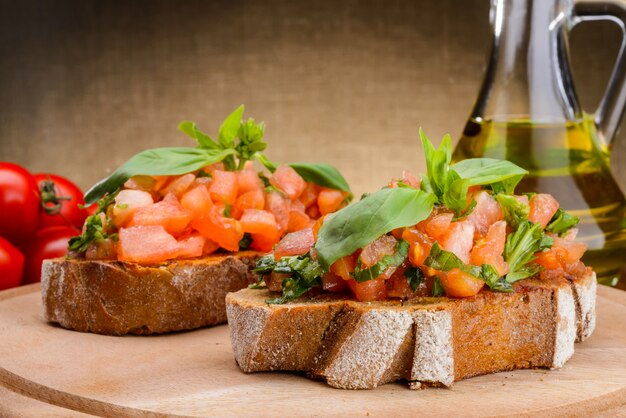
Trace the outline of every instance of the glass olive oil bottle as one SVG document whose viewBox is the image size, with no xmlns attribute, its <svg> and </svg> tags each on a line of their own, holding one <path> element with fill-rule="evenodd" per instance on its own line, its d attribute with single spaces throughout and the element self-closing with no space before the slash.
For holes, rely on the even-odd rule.
<svg viewBox="0 0 626 418">
<path fill-rule="evenodd" d="M 591 115 L 585 114 L 580 107 L 571 77 L 568 55 L 568 32 L 578 23 L 587 20 L 608 19 L 626 25 L 626 5 L 616 0 L 602 0 L 591 2 L 574 2 L 570 0 L 492 0 L 490 15 L 493 41 L 482 86 L 466 127 L 453 155 L 455 161 L 475 157 L 489 157 L 509 160 L 531 172 L 518 186 L 517 192 L 542 192 L 552 194 L 564 209 L 580 217 L 578 240 L 587 242 L 589 249 L 583 259 L 605 283 L 612 281 L 626 264 L 626 231 L 623 226 L 626 213 L 626 199 L 610 171 L 610 145 L 622 118 L 626 101 L 626 47 L 621 50 L 608 86 L 597 110 Z"/>
</svg>

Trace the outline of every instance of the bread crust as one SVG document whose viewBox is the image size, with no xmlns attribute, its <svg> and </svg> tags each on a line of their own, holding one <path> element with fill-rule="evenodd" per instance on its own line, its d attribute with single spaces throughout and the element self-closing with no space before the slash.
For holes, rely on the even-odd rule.
<svg viewBox="0 0 626 418">
<path fill-rule="evenodd" d="M 44 261 L 42 268 L 42 295 L 45 319 L 78 331 L 112 335 L 136 334 L 142 335 L 194 329 L 199 327 L 219 324 L 226 321 L 225 294 L 244 288 L 256 279 L 256 275 L 250 271 L 260 254 L 251 250 L 237 253 L 213 255 L 197 259 L 175 260 L 157 265 L 145 266 L 130 262 L 56 258 Z"/>
<path fill-rule="evenodd" d="M 478 375 L 516 369 L 561 367 L 573 354 L 575 342 L 590 336 L 595 322 L 595 300 L 596 280 L 594 274 L 585 277 L 544 282 L 537 279 L 524 280 L 515 284 L 513 293 L 483 291 L 471 298 L 419 298 L 407 301 L 357 302 L 343 296 L 323 295 L 305 297 L 284 305 L 269 305 L 264 302 L 272 295 L 266 290 L 246 289 L 227 295 L 226 303 L 231 339 L 236 362 L 244 372 L 279 370 L 306 371 L 312 377 L 324 379 L 330 386 L 347 389 L 370 389 L 392 381 L 405 380 L 414 389 L 426 386 L 450 386 L 455 381 Z"/>
</svg>

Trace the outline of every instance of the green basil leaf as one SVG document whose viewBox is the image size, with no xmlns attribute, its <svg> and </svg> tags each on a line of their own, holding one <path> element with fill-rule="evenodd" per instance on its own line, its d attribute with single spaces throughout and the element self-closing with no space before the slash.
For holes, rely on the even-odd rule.
<svg viewBox="0 0 626 418">
<path fill-rule="evenodd" d="M 272 272 L 276 265 L 276 262 L 273 253 L 265 255 L 258 259 L 254 268 L 253 272 L 260 274 L 266 274 Z"/>
<path fill-rule="evenodd" d="M 439 278 L 440 277 L 435 277 L 433 285 L 432 294 L 432 296 L 436 297 L 444 295 L 445 293 L 444 289 Z"/>
<path fill-rule="evenodd" d="M 432 247 L 428 256 L 424 262 L 425 265 L 439 271 L 448 271 L 457 268 L 479 279 L 481 272 L 481 267 L 466 264 L 453 253 L 445 250 L 441 248 L 438 242 L 435 242 Z"/>
<path fill-rule="evenodd" d="M 560 208 L 559 208 L 550 221 L 546 227 L 546 231 L 558 234 L 561 236 L 563 235 L 572 228 L 574 228 L 579 222 L 579 218 L 566 212 Z"/>
<path fill-rule="evenodd" d="M 506 275 L 506 281 L 509 283 L 513 283 L 519 280 L 534 276 L 538 273 L 544 269 L 541 265 L 534 263 L 529 263 L 514 271 L 510 272 Z"/>
<path fill-rule="evenodd" d="M 467 208 L 467 196 L 469 184 L 469 179 L 456 178 L 457 174 L 451 170 L 448 179 L 448 185 L 446 186 L 446 190 L 443 196 L 443 204 L 454 211 L 456 216 L 458 216 Z"/>
<path fill-rule="evenodd" d="M 506 281 L 504 277 L 500 277 L 496 270 L 492 265 L 488 264 L 483 264 L 481 267 L 481 273 L 480 278 L 486 283 L 488 287 L 492 290 L 503 292 L 512 292 L 513 289 L 510 283 Z"/>
<path fill-rule="evenodd" d="M 436 198 L 433 194 L 411 188 L 389 188 L 380 190 L 367 196 L 358 202 L 350 205 L 329 216 L 319 231 L 318 240 L 315 246 L 318 253 L 318 259 L 324 269 L 328 270 L 333 263 L 340 258 L 351 254 L 383 235 L 397 228 L 414 225 L 428 217 L 432 210 Z"/>
<path fill-rule="evenodd" d="M 279 165 L 270 161 L 264 154 L 258 153 L 256 156 L 257 160 L 271 173 L 275 172 Z"/>
<path fill-rule="evenodd" d="M 507 222 L 512 228 L 516 230 L 522 222 L 527 221 L 530 211 L 530 206 L 520 202 L 513 196 L 501 194 L 496 194 L 496 199 L 500 205 L 503 211 L 504 217 Z"/>
<path fill-rule="evenodd" d="M 543 235 L 544 235 L 540 224 L 536 224 L 526 220 L 519 225 L 516 231 L 507 237 L 503 256 L 509 267 L 509 272 L 506 277 L 507 281 L 512 283 L 523 278 L 529 277 L 532 275 L 535 268 L 529 269 L 526 265 L 534 260 L 534 253 L 540 250 Z"/>
<path fill-rule="evenodd" d="M 451 159 L 451 140 L 449 134 L 444 137 L 438 149 L 436 149 L 420 127 L 419 133 L 426 159 L 427 171 L 430 186 L 433 192 L 438 197 L 442 197 L 446 189 L 448 172 Z"/>
<path fill-rule="evenodd" d="M 319 163 L 292 163 L 288 165 L 293 168 L 305 181 L 312 182 L 321 186 L 329 188 L 336 189 L 346 192 L 351 193 L 350 187 L 345 179 L 337 169 L 331 165 Z"/>
<path fill-rule="evenodd" d="M 353 276 L 357 282 L 361 283 L 362 282 L 375 279 L 385 272 L 389 267 L 398 267 L 406 260 L 409 248 L 408 242 L 404 240 L 400 240 L 396 245 L 395 252 L 391 255 L 386 255 L 379 261 L 371 267 L 364 269 L 360 269 L 360 263 L 357 263 Z"/>
<path fill-rule="evenodd" d="M 179 124 L 178 129 L 187 135 L 196 140 L 199 146 L 202 147 L 212 149 L 218 149 L 219 147 L 217 143 L 208 135 L 198 130 L 196 124 L 190 121 L 184 121 Z"/>
<path fill-rule="evenodd" d="M 243 114 L 244 110 L 244 105 L 241 105 L 227 117 L 222 124 L 219 129 L 218 140 L 219 145 L 224 149 L 234 148 L 236 138 L 240 128 Z"/>
<path fill-rule="evenodd" d="M 137 175 L 180 175 L 198 170 L 208 165 L 218 162 L 235 153 L 234 149 L 223 150 L 182 147 L 168 147 L 145 150 L 132 157 L 108 177 L 95 184 L 85 194 L 86 206 L 91 205 L 107 193 L 112 193 L 120 187 L 131 177 Z"/>
<path fill-rule="evenodd" d="M 411 266 L 405 270 L 404 275 L 409 285 L 414 293 L 424 281 L 424 275 L 421 269 L 416 267 Z"/>
<path fill-rule="evenodd" d="M 512 194 L 515 188 L 519 182 L 528 172 L 510 161 L 487 158 L 474 158 L 464 160 L 452 165 L 451 169 L 455 171 L 462 178 L 470 180 L 470 186 L 479 185 L 496 185 L 494 190 L 499 189 L 503 190 L 507 194 Z"/>
</svg>

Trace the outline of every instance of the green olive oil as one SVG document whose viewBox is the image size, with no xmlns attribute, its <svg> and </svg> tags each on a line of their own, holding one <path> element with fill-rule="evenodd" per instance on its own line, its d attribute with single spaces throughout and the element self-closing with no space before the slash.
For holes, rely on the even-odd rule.
<svg viewBox="0 0 626 418">
<path fill-rule="evenodd" d="M 626 230 L 623 223 L 626 212 L 626 200 L 610 171 L 609 151 L 598 138 L 593 121 L 587 118 L 581 121 L 556 124 L 540 123 L 524 120 L 501 122 L 496 121 L 470 120 L 454 152 L 453 159 L 459 161 L 467 158 L 486 157 L 509 160 L 528 170 L 530 174 L 524 178 L 516 189 L 516 193 L 535 192 L 551 193 L 564 209 L 580 218 L 578 240 L 588 244 L 588 250 L 583 259 L 586 264 L 592 266 L 603 283 L 611 283 L 626 263 Z"/>
</svg>

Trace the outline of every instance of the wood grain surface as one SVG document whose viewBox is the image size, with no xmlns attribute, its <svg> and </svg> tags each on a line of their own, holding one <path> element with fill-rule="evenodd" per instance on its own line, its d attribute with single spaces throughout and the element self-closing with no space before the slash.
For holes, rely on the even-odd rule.
<svg viewBox="0 0 626 418">
<path fill-rule="evenodd" d="M 242 374 L 234 362 L 226 325 L 191 332 L 151 337 L 112 337 L 74 332 L 47 324 L 42 320 L 39 287 L 34 285 L 0 293 L 0 383 L 14 391 L 43 402 L 92 414 L 112 416 L 148 416 L 171 415 L 206 416 L 378 416 L 416 411 L 426 415 L 541 415 L 614 416 L 626 412 L 626 293 L 601 286 L 598 291 L 598 327 L 590 340 L 577 345 L 575 354 L 563 369 L 518 371 L 478 377 L 457 383 L 450 389 L 408 390 L 404 384 L 389 384 L 370 391 L 349 391 L 333 389 L 318 381 L 312 381 L 301 375 L 285 373 Z M 17 396 L 0 393 L 0 404 L 5 405 Z M 53 417 L 59 408 L 45 412 Z M 30 409 L 36 404 L 21 401 Z"/>
</svg>

